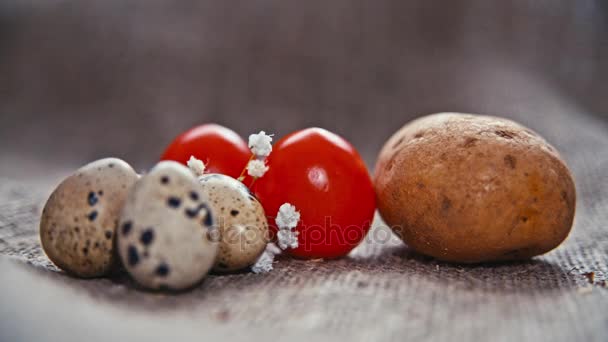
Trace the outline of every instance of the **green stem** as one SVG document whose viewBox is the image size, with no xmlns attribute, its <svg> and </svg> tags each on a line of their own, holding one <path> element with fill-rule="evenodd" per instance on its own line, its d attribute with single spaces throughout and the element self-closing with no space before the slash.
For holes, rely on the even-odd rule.
<svg viewBox="0 0 608 342">
<path fill-rule="evenodd" d="M 252 154 L 246 164 L 241 173 L 237 179 L 237 180 L 242 181 L 244 180 L 244 176 L 248 166 L 249 162 L 254 158 L 254 154 Z"/>
</svg>

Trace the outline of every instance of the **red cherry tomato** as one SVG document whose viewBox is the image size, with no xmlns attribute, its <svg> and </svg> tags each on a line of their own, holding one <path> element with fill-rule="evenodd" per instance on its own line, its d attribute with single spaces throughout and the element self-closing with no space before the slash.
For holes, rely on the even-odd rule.
<svg viewBox="0 0 608 342">
<path fill-rule="evenodd" d="M 320 128 L 309 128 L 288 135 L 276 143 L 267 161 L 270 167 L 268 172 L 254 183 L 253 190 L 265 209 L 274 236 L 277 230 L 274 220 L 280 206 L 284 203 L 291 203 L 300 211 L 301 217 L 297 227 L 299 247 L 295 249 L 286 249 L 287 253 L 299 258 L 337 258 L 347 254 L 360 243 L 368 231 L 375 211 L 375 194 L 371 180 L 366 167 L 358 153 L 350 143 L 335 134 Z"/>
<path fill-rule="evenodd" d="M 246 142 L 235 132 L 225 127 L 215 124 L 205 124 L 193 128 L 179 135 L 167 148 L 161 158 L 161 160 L 173 160 L 185 164 L 192 155 L 206 163 L 206 172 L 211 173 L 221 173 L 236 178 L 246 166 L 251 154 Z"/>
</svg>

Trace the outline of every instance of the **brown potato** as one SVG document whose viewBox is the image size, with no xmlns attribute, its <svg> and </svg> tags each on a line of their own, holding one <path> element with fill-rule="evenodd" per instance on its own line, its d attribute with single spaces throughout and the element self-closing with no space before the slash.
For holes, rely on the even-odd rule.
<svg viewBox="0 0 608 342">
<path fill-rule="evenodd" d="M 378 207 L 382 217 L 404 241 L 408 246 L 421 253 L 446 261 L 469 263 L 503 260 L 525 259 L 547 252 L 558 246 L 567 236 L 572 226 L 575 209 L 575 186 L 570 172 L 556 150 L 541 137 L 529 129 L 512 121 L 496 117 L 451 113 L 443 113 L 423 117 L 404 126 L 387 141 L 378 158 L 374 178 Z"/>
</svg>

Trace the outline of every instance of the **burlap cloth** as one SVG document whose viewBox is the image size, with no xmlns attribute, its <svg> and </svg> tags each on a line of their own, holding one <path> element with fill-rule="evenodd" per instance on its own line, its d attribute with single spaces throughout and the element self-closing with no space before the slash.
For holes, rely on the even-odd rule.
<svg viewBox="0 0 608 342">
<path fill-rule="evenodd" d="M 471 266 L 451 265 L 414 254 L 393 236 L 382 244 L 369 238 L 348 257 L 337 261 L 302 261 L 280 258 L 271 273 L 262 274 L 211 275 L 193 291 L 177 295 L 154 294 L 136 290 L 126 276 L 120 275 L 111 279 L 83 280 L 72 278 L 57 270 L 41 251 L 37 233 L 39 216 L 44 200 L 61 176 L 68 174 L 68 170 L 48 170 L 49 179 L 40 178 L 32 179 L 3 178 L 0 187 L 0 341 L 56 340 L 61 341 L 102 340 L 209 340 L 216 337 L 227 341 L 275 339 L 306 340 L 329 339 L 370 341 L 389 340 L 489 340 L 606 341 L 608 330 L 608 290 L 605 284 L 608 273 L 608 233 L 606 229 L 608 196 L 607 166 L 608 154 L 608 136 L 601 120 L 579 115 L 575 122 L 564 116 L 553 124 L 546 122 L 547 132 L 559 133 L 560 145 L 576 176 L 579 199 L 574 229 L 566 243 L 552 252 L 529 262 Z M 388 233 L 378 218 L 371 233 Z"/>
</svg>

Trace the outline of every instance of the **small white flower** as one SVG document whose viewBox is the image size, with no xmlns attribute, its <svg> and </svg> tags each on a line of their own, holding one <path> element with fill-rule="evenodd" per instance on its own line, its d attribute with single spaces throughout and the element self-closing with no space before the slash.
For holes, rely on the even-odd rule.
<svg viewBox="0 0 608 342">
<path fill-rule="evenodd" d="M 259 160 L 253 159 L 254 160 L 250 160 L 247 166 L 247 170 L 249 175 L 257 178 L 261 177 L 269 170 L 269 166 L 267 166 L 263 160 Z"/>
<path fill-rule="evenodd" d="M 270 242 L 272 243 L 268 243 L 265 250 L 266 251 L 275 255 L 278 255 L 282 253 L 281 249 L 278 248 L 275 243 Z"/>
<path fill-rule="evenodd" d="M 263 273 L 270 272 L 273 268 L 274 254 L 264 251 L 263 253 L 251 268 L 252 273 Z"/>
<path fill-rule="evenodd" d="M 275 220 L 279 229 L 291 229 L 296 227 L 300 219 L 300 215 L 299 211 L 297 211 L 295 206 L 294 206 L 289 203 L 283 203 L 280 207 Z"/>
<path fill-rule="evenodd" d="M 288 229 L 279 229 L 277 236 L 278 244 L 280 248 L 284 250 L 288 248 L 296 249 L 299 246 L 298 239 L 299 232 Z"/>
<path fill-rule="evenodd" d="M 187 165 L 194 174 L 198 177 L 202 176 L 204 174 L 206 167 L 202 160 L 196 158 L 193 156 L 191 156 L 187 163 Z"/>
<path fill-rule="evenodd" d="M 265 250 L 263 253 L 257 260 L 251 268 L 253 273 L 265 273 L 271 271 L 273 268 L 273 263 L 275 255 L 282 253 L 273 243 L 268 243 Z"/>
<path fill-rule="evenodd" d="M 249 136 L 248 145 L 254 155 L 264 158 L 270 154 L 272 150 L 272 146 L 271 144 L 273 135 L 267 135 L 264 131 L 260 131 L 260 133 L 256 134 L 252 134 Z"/>
</svg>

